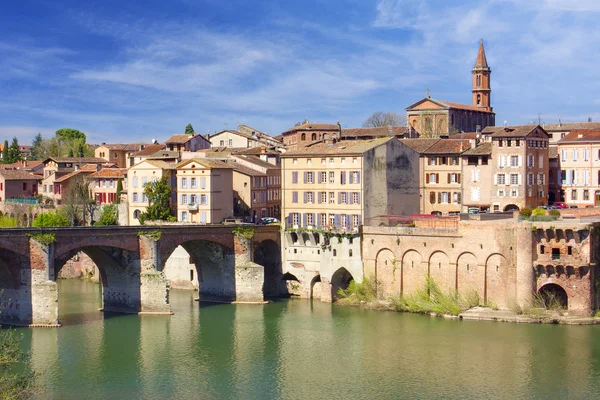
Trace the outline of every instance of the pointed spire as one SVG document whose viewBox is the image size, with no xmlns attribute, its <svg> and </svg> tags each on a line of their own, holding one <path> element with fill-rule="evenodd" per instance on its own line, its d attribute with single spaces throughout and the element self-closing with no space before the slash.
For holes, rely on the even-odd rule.
<svg viewBox="0 0 600 400">
<path fill-rule="evenodd" d="M 489 68 L 488 66 L 483 43 L 483 39 L 481 39 L 478 53 L 476 61 L 475 68 Z"/>
</svg>

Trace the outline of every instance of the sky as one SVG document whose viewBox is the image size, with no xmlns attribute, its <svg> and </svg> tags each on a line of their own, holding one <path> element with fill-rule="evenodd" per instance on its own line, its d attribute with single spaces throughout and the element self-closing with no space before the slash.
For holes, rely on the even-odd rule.
<svg viewBox="0 0 600 400">
<path fill-rule="evenodd" d="M 600 120 L 600 79 L 597 72 L 600 61 L 600 0 L 484 0 L 468 1 L 428 0 L 226 0 L 107 0 L 91 2 L 78 0 L 5 0 L 0 13 L 0 141 L 16 136 L 21 144 L 28 144 L 36 133 L 51 137 L 57 129 L 68 127 L 85 131 L 89 143 L 163 141 L 175 133 L 182 133 L 189 122 L 201 134 L 236 128 L 241 123 L 275 136 L 303 120 L 326 123 L 340 122 L 343 127 L 359 127 L 374 111 L 392 111 L 403 115 L 405 108 L 423 98 L 428 87 L 433 99 L 471 103 L 471 75 L 480 39 L 484 40 L 488 62 L 491 68 L 492 102 L 498 124 L 516 125 L 538 121 L 544 122 Z"/>
</svg>

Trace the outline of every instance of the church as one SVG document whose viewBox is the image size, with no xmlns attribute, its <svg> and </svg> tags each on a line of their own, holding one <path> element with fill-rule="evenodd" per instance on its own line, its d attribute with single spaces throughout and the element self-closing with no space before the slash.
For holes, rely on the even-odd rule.
<svg viewBox="0 0 600 400">
<path fill-rule="evenodd" d="M 426 97 L 406 108 L 408 122 L 411 129 L 410 137 L 433 138 L 463 132 L 474 132 L 478 130 L 483 130 L 486 126 L 495 126 L 495 114 L 491 106 L 491 93 L 490 78 L 491 70 L 487 62 L 483 41 L 481 40 L 474 68 L 472 70 L 472 104 L 464 104 L 434 99 L 430 97 L 428 89 Z"/>
</svg>

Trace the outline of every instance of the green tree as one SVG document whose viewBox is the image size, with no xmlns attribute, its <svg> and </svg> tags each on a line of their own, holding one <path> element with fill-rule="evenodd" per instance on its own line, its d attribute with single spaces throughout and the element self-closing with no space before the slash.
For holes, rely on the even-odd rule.
<svg viewBox="0 0 600 400">
<path fill-rule="evenodd" d="M 64 142 L 73 141 L 76 139 L 83 139 L 85 143 L 86 138 L 86 134 L 78 130 L 69 128 L 63 128 L 58 130 L 55 133 L 56 137 L 60 142 Z"/>
<path fill-rule="evenodd" d="M 13 137 L 13 139 L 9 149 L 8 152 L 9 163 L 13 163 L 18 161 L 22 159 L 19 145 L 17 137 Z"/>
<path fill-rule="evenodd" d="M 31 154 L 31 159 L 34 160 L 40 160 L 42 156 L 41 151 L 42 153 L 42 145 L 43 139 L 40 132 L 35 137 L 32 143 L 31 150 L 30 148 Z"/>
<path fill-rule="evenodd" d="M 186 126 L 185 130 L 185 134 L 193 134 L 194 132 L 194 128 L 193 128 L 191 123 L 190 123 Z"/>
<path fill-rule="evenodd" d="M 24 399 L 31 396 L 35 376 L 29 372 L 16 372 L 24 366 L 26 371 L 28 370 L 30 360 L 28 355 L 21 351 L 19 345 L 21 338 L 14 329 L 0 329 L 0 399 Z"/>
<path fill-rule="evenodd" d="M 121 195 L 123 188 L 122 179 L 118 179 L 117 183 L 116 194 L 116 204 L 120 204 L 121 202 Z"/>
<path fill-rule="evenodd" d="M 43 213 L 39 214 L 34 220 L 32 224 L 33 227 L 46 227 L 67 226 L 71 226 L 69 219 L 64 212 L 60 211 L 53 212 L 53 211 Z"/>
<path fill-rule="evenodd" d="M 5 140 L 4 145 L 2 151 L 2 163 L 9 163 L 9 147 L 8 140 Z"/>
<path fill-rule="evenodd" d="M 139 219 L 142 224 L 147 220 L 156 221 L 165 221 L 170 220 L 173 216 L 170 205 L 171 195 L 171 189 L 165 176 L 163 178 L 155 182 L 146 183 L 144 187 L 144 194 L 147 196 L 149 204 L 146 211 L 140 214 Z"/>
<path fill-rule="evenodd" d="M 95 222 L 94 226 L 103 226 L 118 225 L 117 214 L 117 207 L 113 204 L 103 206 L 99 219 Z"/>
</svg>

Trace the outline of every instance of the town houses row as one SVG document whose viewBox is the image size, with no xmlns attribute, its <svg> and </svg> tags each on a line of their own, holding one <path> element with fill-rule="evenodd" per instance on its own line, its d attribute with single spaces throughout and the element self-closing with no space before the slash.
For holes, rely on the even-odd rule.
<svg viewBox="0 0 600 400">
<path fill-rule="evenodd" d="M 49 158 L 43 161 L 25 161 L 0 165 L 0 202 L 7 204 L 28 201 L 37 196 L 57 207 L 63 206 L 73 184 L 84 180 L 89 187 L 90 195 L 98 205 L 120 203 L 120 222 L 135 225 L 149 204 L 143 186 L 164 177 L 171 187 L 173 215 L 181 222 L 213 224 L 231 218 L 253 223 L 266 216 L 282 219 L 288 227 L 314 227 L 352 230 L 382 216 L 405 216 L 415 214 L 434 214 L 445 215 L 464 212 L 494 212 L 533 208 L 560 201 L 579 207 L 600 206 L 600 123 L 591 122 L 509 126 L 495 126 L 495 114 L 491 105 L 491 73 L 481 41 L 472 73 L 471 105 L 433 99 L 428 89 L 424 98 L 406 108 L 407 126 L 383 126 L 371 128 L 342 128 L 340 123 L 330 124 L 303 122 L 274 138 L 246 125 L 209 135 L 175 134 L 164 143 L 102 144 L 95 147 L 95 158 Z"/>
</svg>

